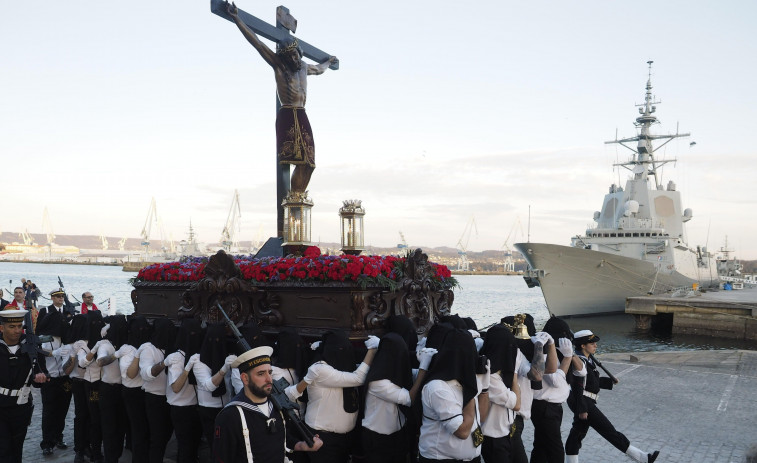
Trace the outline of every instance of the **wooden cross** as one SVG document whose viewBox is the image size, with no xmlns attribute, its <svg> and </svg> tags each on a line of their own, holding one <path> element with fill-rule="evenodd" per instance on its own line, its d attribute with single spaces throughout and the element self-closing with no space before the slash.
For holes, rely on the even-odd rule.
<svg viewBox="0 0 757 463">
<path fill-rule="evenodd" d="M 276 14 L 276 27 L 239 9 L 238 16 L 253 32 L 260 36 L 277 43 L 286 38 L 296 31 L 297 21 L 289 14 L 289 10 L 283 6 L 278 6 Z M 280 164 L 276 159 L 277 199 L 277 236 L 283 239 L 284 217 L 282 202 L 290 189 L 290 164 Z M 321 63 L 329 59 L 331 55 L 297 38 L 305 56 L 317 63 Z M 227 10 L 228 3 L 223 0 L 211 0 L 211 12 L 229 21 L 233 21 Z M 328 67 L 336 71 L 339 67 L 339 63 L 337 60 Z M 280 108 L 280 103 L 277 95 L 276 102 L 276 113 Z"/>
</svg>

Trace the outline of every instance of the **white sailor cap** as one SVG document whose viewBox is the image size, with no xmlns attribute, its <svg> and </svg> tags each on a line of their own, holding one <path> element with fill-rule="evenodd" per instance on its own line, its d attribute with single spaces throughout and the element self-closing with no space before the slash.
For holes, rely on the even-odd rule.
<svg viewBox="0 0 757 463">
<path fill-rule="evenodd" d="M 249 350 L 240 356 L 231 364 L 232 368 L 237 368 L 241 374 L 242 373 L 247 371 L 260 365 L 271 364 L 271 356 L 273 352 L 273 348 L 268 346 L 261 346 Z"/>
<path fill-rule="evenodd" d="M 14 310 L 8 309 L 10 310 L 0 310 L 0 321 L 3 323 L 19 323 L 24 321 L 24 318 L 28 310 L 18 309 Z"/>
<path fill-rule="evenodd" d="M 574 333 L 574 343 L 576 346 L 580 346 L 584 344 L 596 342 L 600 340 L 600 337 L 595 335 L 591 330 L 582 330 Z"/>
</svg>

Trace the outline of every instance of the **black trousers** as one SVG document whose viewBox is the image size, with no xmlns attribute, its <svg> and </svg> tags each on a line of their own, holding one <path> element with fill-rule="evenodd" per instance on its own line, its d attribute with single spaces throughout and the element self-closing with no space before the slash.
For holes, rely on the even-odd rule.
<svg viewBox="0 0 757 463">
<path fill-rule="evenodd" d="M 395 433 L 388 435 L 377 433 L 365 427 L 361 428 L 363 448 L 366 463 L 406 463 L 410 454 L 408 442 L 408 430 L 404 427 Z"/>
<path fill-rule="evenodd" d="M 603 437 L 620 451 L 625 453 L 631 443 L 626 436 L 615 429 L 613 425 L 597 407 L 595 400 L 587 400 L 588 404 L 588 416 L 586 420 L 582 420 L 575 416 L 573 422 L 568 438 L 565 445 L 566 454 L 571 455 L 578 455 L 583 439 L 586 435 L 590 427 L 596 431 Z M 572 411 L 575 411 L 573 402 L 569 400 L 568 404 Z"/>
<path fill-rule="evenodd" d="M 88 448 L 90 443 L 89 432 L 89 419 L 88 398 L 85 389 L 85 380 L 75 378 L 71 380 L 72 392 L 75 410 L 74 425 L 74 448 L 75 452 L 83 452 Z"/>
<path fill-rule="evenodd" d="M 497 438 L 485 436 L 482 444 L 481 455 L 485 462 L 504 463 L 512 463 L 511 448 L 511 439 L 509 435 Z"/>
<path fill-rule="evenodd" d="M 23 445 L 32 416 L 33 408 L 30 397 L 29 403 L 22 405 L 18 405 L 7 407 L 0 407 L 0 463 L 22 463 L 23 453 Z"/>
<path fill-rule="evenodd" d="M 173 432 L 173 427 L 171 417 L 171 411 L 164 395 L 158 395 L 145 392 L 145 410 L 149 425 L 150 438 L 149 442 L 148 461 L 151 463 L 162 463 L 164 456 L 167 444 Z"/>
<path fill-rule="evenodd" d="M 310 459 L 310 463 L 347 463 L 350 455 L 350 437 L 353 435 L 349 433 L 345 434 L 335 433 L 312 429 L 308 425 L 308 429 L 314 434 L 318 434 L 323 443 L 322 447 L 316 452 L 310 452 L 308 455 Z"/>
<path fill-rule="evenodd" d="M 99 404 L 99 408 L 101 419 L 102 437 L 105 463 L 117 463 L 123 452 L 124 444 L 124 440 L 128 423 L 121 393 L 122 388 L 121 384 L 110 384 L 103 381 L 100 385 Z"/>
<path fill-rule="evenodd" d="M 530 462 L 533 463 L 563 463 L 565 454 L 560 429 L 563 413 L 562 404 L 552 403 L 542 400 L 534 400 L 532 403 L 532 410 L 531 419 L 534 425 L 534 439 Z"/>
<path fill-rule="evenodd" d="M 99 380 L 94 382 L 84 381 L 87 400 L 87 405 L 89 413 L 89 433 L 90 447 L 94 459 L 102 456 L 102 436 L 101 419 L 99 405 L 99 393 L 101 381 Z"/>
<path fill-rule="evenodd" d="M 48 448 L 53 448 L 57 442 L 62 442 L 63 438 L 63 430 L 65 426 L 65 419 L 69 408 L 72 395 L 70 379 L 66 376 L 52 378 L 41 386 L 42 412 L 42 440 L 39 446 L 43 449 Z"/>
<path fill-rule="evenodd" d="M 198 451 L 200 440 L 202 433 L 202 428 L 197 405 L 185 406 L 174 406 L 170 406 L 172 420 L 176 437 L 178 454 L 177 457 L 177 463 L 196 463 L 198 456 Z"/>
<path fill-rule="evenodd" d="M 145 392 L 139 387 L 132 388 L 122 387 L 121 391 L 131 431 L 131 443 L 132 463 L 143 463 L 148 461 L 149 457 L 149 426 L 145 408 Z"/>
<path fill-rule="evenodd" d="M 198 411 L 200 418 L 203 436 L 204 436 L 208 444 L 212 448 L 215 418 L 222 409 L 223 408 L 217 408 L 198 406 Z"/>
<path fill-rule="evenodd" d="M 522 434 L 524 427 L 524 420 L 522 416 L 517 414 L 514 421 L 516 426 L 515 431 L 510 439 L 511 449 L 511 455 L 512 463 L 528 463 L 528 457 L 522 439 Z"/>
</svg>

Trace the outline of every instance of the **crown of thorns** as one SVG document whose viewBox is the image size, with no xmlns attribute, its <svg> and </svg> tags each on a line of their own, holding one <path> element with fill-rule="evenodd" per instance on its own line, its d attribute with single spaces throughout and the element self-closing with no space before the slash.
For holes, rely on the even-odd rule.
<svg viewBox="0 0 757 463">
<path fill-rule="evenodd" d="M 299 45 L 298 41 L 295 37 L 294 40 L 288 45 L 284 47 L 280 47 L 278 51 L 278 53 L 285 53 L 289 52 L 293 50 L 297 50 L 299 49 Z"/>
</svg>

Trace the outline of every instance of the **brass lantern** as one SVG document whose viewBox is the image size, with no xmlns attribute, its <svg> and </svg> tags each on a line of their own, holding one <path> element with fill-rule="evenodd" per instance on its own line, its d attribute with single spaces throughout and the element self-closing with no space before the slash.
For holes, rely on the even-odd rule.
<svg viewBox="0 0 757 463">
<path fill-rule="evenodd" d="M 284 210 L 284 219 L 283 242 L 282 246 L 309 246 L 311 237 L 311 210 L 314 203 L 307 196 L 307 192 L 299 192 L 291 191 L 282 202 Z"/>
<path fill-rule="evenodd" d="M 342 209 L 340 208 L 339 213 L 341 220 L 341 249 L 343 253 L 348 254 L 358 255 L 365 250 L 364 243 L 364 220 L 365 211 L 361 205 L 362 200 L 344 200 Z"/>
</svg>

